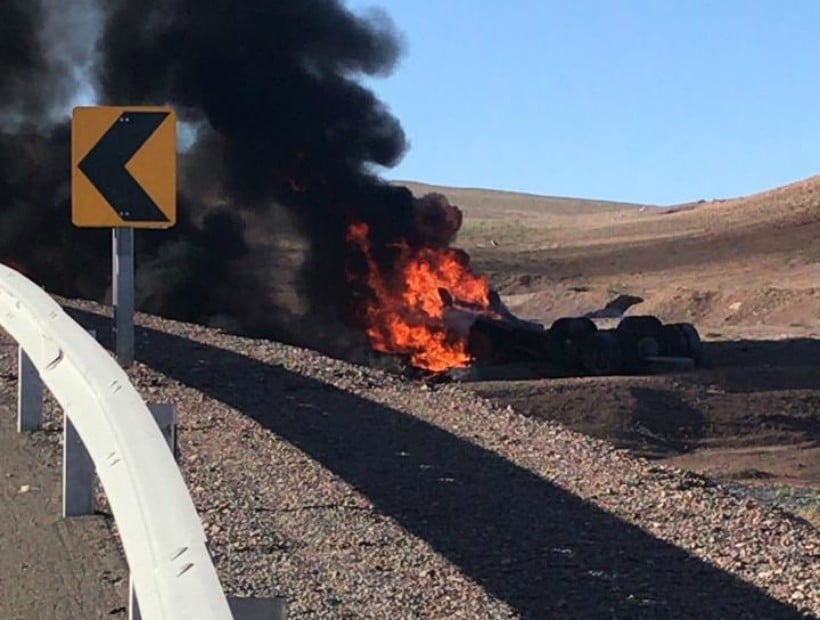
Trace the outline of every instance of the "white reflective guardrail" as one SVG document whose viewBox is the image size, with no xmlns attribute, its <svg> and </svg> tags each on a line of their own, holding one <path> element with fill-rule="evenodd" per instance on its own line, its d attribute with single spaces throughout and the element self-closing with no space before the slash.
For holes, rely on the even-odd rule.
<svg viewBox="0 0 820 620">
<path fill-rule="evenodd" d="M 161 432 L 147 406 L 115 360 L 47 294 L 33 282 L 4 265 L 0 265 L 0 325 L 20 344 L 43 381 L 63 408 L 91 457 L 117 523 L 142 615 L 145 620 L 230 620 L 233 616 L 207 549 L 204 531 L 181 474 Z"/>
</svg>

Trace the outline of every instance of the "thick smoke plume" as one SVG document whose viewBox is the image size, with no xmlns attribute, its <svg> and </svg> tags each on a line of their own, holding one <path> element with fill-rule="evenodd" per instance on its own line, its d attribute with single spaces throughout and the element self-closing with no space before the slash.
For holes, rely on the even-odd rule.
<svg viewBox="0 0 820 620">
<path fill-rule="evenodd" d="M 110 245 L 100 231 L 79 231 L 70 225 L 70 192 L 69 179 L 70 135 L 67 123 L 53 121 L 56 110 L 67 106 L 76 75 L 65 70 L 66 59 L 55 58 L 44 34 L 51 31 L 49 6 L 40 0 L 6 0 L 0 4 L 0 260 L 22 268 L 48 288 L 94 298 L 103 296 L 106 286 L 105 258 L 101 261 Z"/>
<path fill-rule="evenodd" d="M 447 246 L 460 226 L 460 213 L 439 195 L 416 200 L 407 189 L 386 184 L 373 173 L 374 166 L 392 167 L 408 148 L 401 125 L 357 78 L 361 75 L 388 75 L 401 55 L 400 40 L 385 15 L 356 16 L 336 0 L 108 0 L 92 6 L 99 32 L 89 76 L 101 104 L 171 104 L 195 136 L 192 146 L 181 158 L 180 224 L 172 230 L 138 233 L 138 304 L 145 310 L 188 320 L 205 321 L 227 316 L 238 330 L 267 333 L 296 323 L 282 321 L 291 314 L 302 313 L 313 322 L 349 318 L 354 309 L 347 275 L 360 267 L 345 235 L 352 222 L 368 222 L 376 261 L 389 266 L 397 239 L 420 245 Z M 61 294 L 104 297 L 109 281 L 110 242 L 107 231 L 74 229 L 70 224 L 69 134 L 65 121 L 42 128 L 45 118 L 66 101 L 65 70 L 73 48 L 62 44 L 63 58 L 54 58 L 58 44 L 47 37 L 56 14 L 43 1 L 3 0 L 0 9 L 0 83 L 0 202 L 0 260 L 13 261 L 48 288 Z"/>
</svg>

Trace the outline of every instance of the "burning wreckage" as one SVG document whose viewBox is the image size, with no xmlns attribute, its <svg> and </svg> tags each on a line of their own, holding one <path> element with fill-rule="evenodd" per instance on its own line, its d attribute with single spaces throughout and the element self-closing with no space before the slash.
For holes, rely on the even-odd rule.
<svg viewBox="0 0 820 620">
<path fill-rule="evenodd" d="M 525 379 L 543 377 L 642 374 L 692 369 L 702 361 L 702 347 L 698 332 L 691 323 L 663 324 L 659 318 L 649 315 L 623 315 L 629 308 L 643 301 L 640 297 L 620 295 L 603 308 L 580 316 L 558 318 L 549 326 L 516 317 L 505 305 L 486 277 L 472 272 L 467 253 L 452 247 L 413 246 L 405 241 L 397 244 L 388 270 L 381 269 L 370 242 L 367 224 L 353 224 L 348 231 L 348 242 L 361 251 L 367 267 L 358 274 L 366 294 L 359 300 L 359 313 L 373 350 L 405 361 L 402 372 L 416 378 L 442 380 L 475 380 L 501 378 Z M 433 200 L 458 215 L 452 219 L 460 223 L 460 209 L 443 201 Z"/>
<path fill-rule="evenodd" d="M 615 306 L 596 316 L 558 319 L 549 328 L 517 318 L 506 309 L 485 276 L 472 272 L 468 254 L 451 246 L 462 224 L 462 212 L 439 193 L 416 197 L 408 188 L 385 182 L 372 171 L 395 166 L 409 148 L 401 123 L 357 78 L 390 74 L 402 53 L 401 41 L 387 16 L 357 16 L 337 0 L 247 0 L 237 3 L 184 0 L 86 0 L 69 3 L 2 0 L 0 22 L 11 35 L 8 53 L 0 54 L 0 200 L 0 255 L 56 295 L 102 300 L 108 296 L 110 239 L 104 230 L 70 226 L 64 163 L 70 155 L 70 126 L 63 112 L 92 83 L 100 101 L 162 102 L 175 108 L 193 130 L 191 143 L 180 157 L 180 219 L 172 229 L 143 234 L 137 246 L 136 306 L 144 312 L 195 323 L 231 323 L 239 333 L 283 340 L 354 358 L 372 350 L 391 360 L 404 360 L 416 377 L 479 378 L 504 365 L 528 365 L 536 375 L 650 372 L 670 358 L 694 365 L 700 357 L 699 338 L 691 324 L 664 325 L 653 317 L 626 317 L 613 330 L 597 326 Z M 307 248 L 296 260 L 292 246 Z"/>
<path fill-rule="evenodd" d="M 594 312 L 582 316 L 558 318 L 548 327 L 538 323 L 517 318 L 504 307 L 497 295 L 492 292 L 494 313 L 477 315 L 472 318 L 467 336 L 468 348 L 474 360 L 470 367 L 448 371 L 451 377 L 457 379 L 488 379 L 509 376 L 510 369 L 517 378 L 546 377 L 585 375 L 594 376 L 653 373 L 694 368 L 703 359 L 699 333 L 691 323 L 663 324 L 657 317 L 649 315 L 631 315 L 618 319 L 607 313 Z M 452 305 L 452 312 L 463 312 L 456 303 Z"/>
</svg>

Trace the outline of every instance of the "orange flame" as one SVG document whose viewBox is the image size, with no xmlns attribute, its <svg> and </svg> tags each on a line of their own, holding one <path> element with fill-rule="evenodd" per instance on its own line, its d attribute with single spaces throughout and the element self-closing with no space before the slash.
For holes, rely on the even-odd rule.
<svg viewBox="0 0 820 620">
<path fill-rule="evenodd" d="M 371 293 L 363 308 L 367 334 L 374 349 L 381 352 L 408 355 L 413 366 L 436 372 L 469 364 L 473 360 L 468 351 L 466 336 L 449 330 L 444 320 L 445 303 L 440 293 L 442 289 L 461 302 L 485 309 L 489 307 L 489 284 L 486 277 L 474 274 L 456 249 L 430 247 L 412 248 L 404 241 L 398 243 L 399 257 L 390 273 L 382 273 L 373 257 L 368 224 L 353 223 L 348 229 L 347 240 L 361 249 L 367 262 L 365 282 Z"/>
</svg>

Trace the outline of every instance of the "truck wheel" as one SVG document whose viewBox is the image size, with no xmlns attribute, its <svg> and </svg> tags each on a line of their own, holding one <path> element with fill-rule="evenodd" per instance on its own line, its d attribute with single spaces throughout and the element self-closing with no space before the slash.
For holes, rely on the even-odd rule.
<svg viewBox="0 0 820 620">
<path fill-rule="evenodd" d="M 621 343 L 624 359 L 625 368 L 630 371 L 640 371 L 647 360 L 660 354 L 663 325 L 657 317 L 645 315 L 626 317 L 620 321 L 616 329 L 616 333 Z"/>
<path fill-rule="evenodd" d="M 598 330 L 588 336 L 583 346 L 582 355 L 582 361 L 583 367 L 589 374 L 597 376 L 612 375 L 620 373 L 623 369 L 623 358 L 620 340 L 612 330 Z"/>
<path fill-rule="evenodd" d="M 684 333 L 679 329 L 677 324 L 668 324 L 663 327 L 661 338 L 661 351 L 663 356 L 672 357 L 689 357 L 689 350 L 688 341 Z"/>
<path fill-rule="evenodd" d="M 584 317 L 564 317 L 556 320 L 550 327 L 550 339 L 558 357 L 558 363 L 569 369 L 577 369 L 581 367 L 583 345 L 589 336 L 597 332 L 597 327 L 591 319 Z"/>
<path fill-rule="evenodd" d="M 636 344 L 636 352 L 639 360 L 647 360 L 647 359 L 659 356 L 660 352 L 660 343 L 653 337 L 642 337 Z"/>
<path fill-rule="evenodd" d="M 642 315 L 640 316 L 631 316 L 623 318 L 618 325 L 616 329 L 622 333 L 628 334 L 636 340 L 646 337 L 652 338 L 659 341 L 663 326 L 662 322 L 657 317 L 649 315 Z"/>
<path fill-rule="evenodd" d="M 691 323 L 678 323 L 673 325 L 682 336 L 683 341 L 686 343 L 686 357 L 690 357 L 698 365 L 702 359 L 703 348 L 701 339 L 697 330 Z"/>
</svg>

